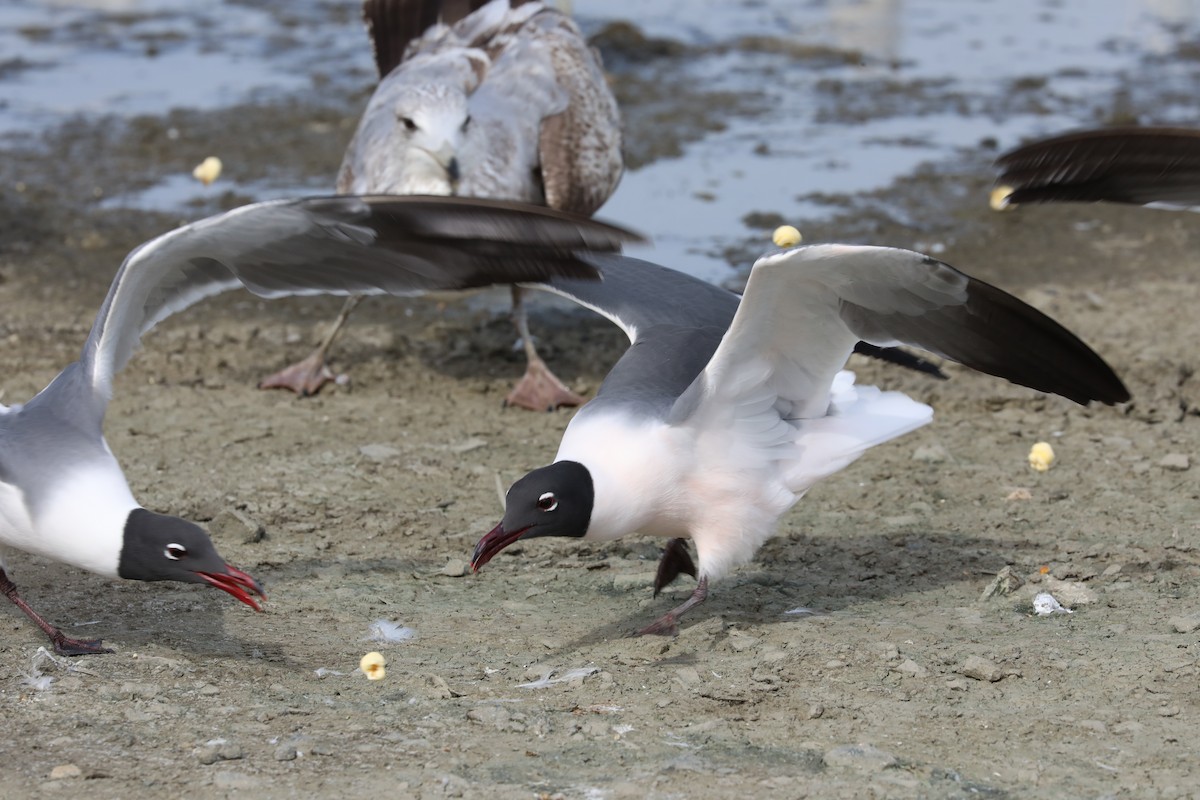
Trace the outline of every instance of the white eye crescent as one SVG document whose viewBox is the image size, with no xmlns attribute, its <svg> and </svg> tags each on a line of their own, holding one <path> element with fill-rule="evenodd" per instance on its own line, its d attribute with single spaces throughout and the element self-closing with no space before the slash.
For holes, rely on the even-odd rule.
<svg viewBox="0 0 1200 800">
<path fill-rule="evenodd" d="M 539 510 L 547 512 L 555 510 L 558 506 L 558 500 L 553 492 L 546 492 L 541 495 L 536 503 Z"/>
<path fill-rule="evenodd" d="M 169 543 L 164 550 L 164 556 L 171 560 L 179 560 L 187 555 L 187 549 L 182 545 L 175 543 Z"/>
</svg>

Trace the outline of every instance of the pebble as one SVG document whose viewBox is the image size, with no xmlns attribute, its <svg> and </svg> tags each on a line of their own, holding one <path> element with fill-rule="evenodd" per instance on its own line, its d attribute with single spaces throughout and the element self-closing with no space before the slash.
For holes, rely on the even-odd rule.
<svg viewBox="0 0 1200 800">
<path fill-rule="evenodd" d="M 239 745 L 229 742 L 222 742 L 202 746 L 197 753 L 200 763 L 207 765 L 223 760 L 237 760 L 244 757 L 244 752 Z"/>
<path fill-rule="evenodd" d="M 56 765 L 49 773 L 50 780 L 60 780 L 81 777 L 82 773 L 81 769 L 76 765 L 72 763 Z"/>
<path fill-rule="evenodd" d="M 402 451 L 395 447 L 389 445 L 378 443 L 374 443 L 359 447 L 359 453 L 366 458 L 372 461 L 381 462 L 393 459 L 401 455 Z"/>
<path fill-rule="evenodd" d="M 460 559 L 456 559 L 450 558 L 440 571 L 440 574 L 449 577 L 463 577 L 469 572 L 469 566 L 467 562 Z"/>
<path fill-rule="evenodd" d="M 1158 466 L 1164 469 L 1175 471 L 1187 471 L 1190 467 L 1190 459 L 1188 455 L 1179 453 L 1169 453 L 1161 458 L 1157 463 Z"/>
<path fill-rule="evenodd" d="M 1200 612 L 1190 614 L 1177 616 L 1169 618 L 1169 623 L 1176 632 L 1185 634 L 1193 632 L 1200 628 Z"/>
<path fill-rule="evenodd" d="M 912 460 L 924 463 L 936 464 L 946 462 L 949 457 L 948 452 L 940 444 L 933 444 L 931 445 L 923 445 L 915 449 L 912 456 Z"/>
<path fill-rule="evenodd" d="M 876 772 L 896 766 L 897 761 L 895 755 L 867 744 L 837 746 L 825 752 L 823 757 L 826 764 L 833 767 L 844 767 L 863 772 Z"/>
<path fill-rule="evenodd" d="M 264 526 L 240 510 L 228 508 L 219 512 L 208 524 L 209 533 L 215 539 L 226 541 L 238 541 L 244 543 L 257 543 L 266 538 L 266 530 Z"/>
<path fill-rule="evenodd" d="M 238 772 L 228 771 L 221 771 L 216 774 L 213 779 L 214 785 L 222 789 L 241 790 L 257 788 L 262 784 L 260 779 L 250 775 Z"/>
<path fill-rule="evenodd" d="M 457 443 L 449 446 L 448 450 L 453 453 L 458 454 L 463 454 L 487 447 L 488 443 L 485 439 L 478 437 L 472 437 Z"/>
<path fill-rule="evenodd" d="M 616 591 L 626 591 L 644 589 L 653 585 L 655 577 L 653 573 L 645 572 L 647 573 L 619 573 L 612 576 L 612 588 Z"/>
<path fill-rule="evenodd" d="M 455 692 L 451 689 L 445 679 L 437 675 L 430 674 L 424 676 L 421 680 L 418 692 L 428 699 L 443 700 L 450 699 L 456 696 Z"/>
<path fill-rule="evenodd" d="M 1083 605 L 1097 604 L 1099 600 L 1097 593 L 1078 581 L 1064 581 L 1048 576 L 1044 582 L 1045 589 L 1051 593 L 1064 605 L 1071 608 Z"/>
<path fill-rule="evenodd" d="M 726 641 L 727 646 L 734 652 L 740 653 L 753 648 L 759 645 L 761 640 L 748 634 L 738 631 L 731 631 Z"/>
<path fill-rule="evenodd" d="M 986 599 L 1009 594 L 1022 586 L 1025 582 L 1024 577 L 1010 566 L 1005 566 L 998 571 L 994 579 L 983 591 L 980 599 Z"/>
<path fill-rule="evenodd" d="M 700 685 L 702 681 L 698 671 L 694 668 L 690 666 L 683 666 L 675 670 L 675 680 L 685 687 L 694 687 Z"/>
<path fill-rule="evenodd" d="M 928 676 L 928 670 L 911 659 L 906 659 L 895 667 L 895 671 L 914 677 L 922 678 Z"/>
<path fill-rule="evenodd" d="M 992 662 L 979 656 L 969 656 L 959 669 L 961 675 L 978 680 L 992 682 L 997 682 L 1005 676 L 998 666 Z"/>
<path fill-rule="evenodd" d="M 294 744 L 284 743 L 275 748 L 274 753 L 274 759 L 278 761 L 291 761 L 296 759 L 298 755 L 298 750 Z"/>
</svg>

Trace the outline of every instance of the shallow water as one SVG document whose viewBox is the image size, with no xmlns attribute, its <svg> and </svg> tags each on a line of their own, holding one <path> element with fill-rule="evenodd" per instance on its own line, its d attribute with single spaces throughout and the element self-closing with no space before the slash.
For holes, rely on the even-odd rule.
<svg viewBox="0 0 1200 800">
<path fill-rule="evenodd" d="M 680 156 L 660 158 L 629 172 L 602 215 L 649 233 L 657 243 L 648 256 L 718 281 L 730 275 L 727 250 L 768 232 L 754 232 L 741 220 L 751 211 L 811 222 L 854 207 L 853 198 L 877 192 L 912 174 L 918 166 L 972 155 L 984 170 L 995 149 L 1014 145 L 1024 137 L 1119 117 L 1140 85 L 1160 93 L 1177 84 L 1177 93 L 1155 104 L 1153 121 L 1189 123 L 1197 117 L 1188 95 L 1195 63 L 1170 57 L 1197 32 L 1198 2 L 1059 0 L 954 3 L 936 0 L 813 1 L 761 0 L 731 4 L 714 0 L 655 2 L 583 0 L 573 9 L 589 33 L 617 20 L 630 20 L 649 35 L 669 38 L 689 47 L 680 68 L 702 104 L 713 91 L 750 97 L 752 102 L 722 104 L 723 125 L 684 146 Z M 154 115 L 172 108 L 215 109 L 264 97 L 362 91 L 372 81 L 372 65 L 355 4 L 314 0 L 260 4 L 174 0 L 14 0 L 0 10 L 0 136 L 36 135 L 76 115 Z M 104 204 L 164 210 L 186 209 L 207 191 L 177 173 L 151 187 L 104 198 Z M 311 191 L 313 183 L 281 184 L 227 177 L 221 187 L 255 199 Z M 883 201 L 885 212 L 917 226 L 963 199 L 948 186 L 942 200 L 921 208 Z"/>
</svg>

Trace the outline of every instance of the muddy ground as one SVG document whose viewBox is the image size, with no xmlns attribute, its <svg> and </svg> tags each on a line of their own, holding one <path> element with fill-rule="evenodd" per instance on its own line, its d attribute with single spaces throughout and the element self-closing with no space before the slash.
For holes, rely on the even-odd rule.
<svg viewBox="0 0 1200 800">
<path fill-rule="evenodd" d="M 657 542 L 636 537 L 604 547 L 541 540 L 507 550 L 478 575 L 462 574 L 475 541 L 499 519 L 497 489 L 551 458 L 570 412 L 535 414 L 501 409 L 501 399 L 521 369 L 502 310 L 504 297 L 370 302 L 336 359 L 351 381 L 306 401 L 253 389 L 256 378 L 305 353 L 338 301 L 265 303 L 241 294 L 210 301 L 162 324 L 118 381 L 106 434 L 145 506 L 207 523 L 222 554 L 266 583 L 271 602 L 261 615 L 199 586 L 113 582 L 16 552 L 8 561 L 25 598 L 74 634 L 103 637 L 117 654 L 53 662 L 37 655 L 44 639 L 15 609 L 0 610 L 0 761 L 6 797 L 85 793 L 90 796 L 589 797 L 1200 797 L 1196 756 L 1200 543 L 1197 309 L 1200 305 L 1200 219 L 1138 209 L 1079 207 L 990 212 L 987 147 L 888 187 L 888 207 L 943 201 L 921 226 L 866 212 L 804 224 L 809 239 L 945 246 L 940 258 L 1011 289 L 1076 330 L 1119 370 L 1136 398 L 1127 406 L 1084 408 L 951 367 L 948 383 L 858 362 L 859 379 L 906 390 L 936 407 L 933 424 L 871 453 L 809 492 L 751 564 L 720 583 L 675 639 L 628 637 L 692 590 L 685 582 L 651 599 Z M 278 101 L 205 113 L 180 111 L 128 121 L 80 119 L 49 132 L 44 141 L 8 141 L 0 170 L 0 402 L 24 401 L 76 355 L 113 272 L 127 249 L 178 221 L 178 216 L 102 208 L 97 201 L 216 151 L 235 169 L 289 170 L 318 186 L 334 171 L 364 94 L 339 101 Z M 553 367 L 584 391 L 593 390 L 625 344 L 612 325 L 583 313 L 545 305 L 535 318 Z M 395 620 L 417 632 L 411 641 L 383 646 L 365 640 L 375 619 Z M 1037 440 L 1053 442 L 1059 460 L 1045 475 L 1029 470 L 1025 454 Z M 1030 597 L 1049 587 L 1076 613 L 1035 618 Z M 1013 594 L 983 600 L 981 595 L 1005 566 L 1027 581 Z M 377 648 L 387 656 L 387 678 L 373 683 L 356 670 L 361 655 Z M 628 95 L 634 125 L 650 125 L 663 99 Z M 585 667 L 590 674 L 536 688 L 521 685 Z M 667 139 L 684 142 L 704 120 L 686 120 Z M 160 133 L 174 126 L 186 134 L 169 147 Z M 252 199 L 217 195 L 213 208 Z"/>
</svg>

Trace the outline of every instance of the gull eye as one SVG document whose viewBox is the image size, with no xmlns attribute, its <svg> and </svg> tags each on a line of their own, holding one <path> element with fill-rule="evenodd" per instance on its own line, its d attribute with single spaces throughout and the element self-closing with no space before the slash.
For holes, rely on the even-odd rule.
<svg viewBox="0 0 1200 800">
<path fill-rule="evenodd" d="M 187 556 L 187 549 L 182 545 L 175 543 L 171 543 L 166 546 L 163 555 L 170 560 L 179 560 Z"/>
<path fill-rule="evenodd" d="M 558 506 L 558 501 L 554 493 L 550 492 L 545 492 L 538 498 L 537 505 L 538 509 L 545 512 L 554 511 Z"/>
<path fill-rule="evenodd" d="M 401 116 L 398 118 L 408 131 L 414 131 L 417 129 L 417 125 L 413 119 L 409 117 L 405 116 Z"/>
</svg>

